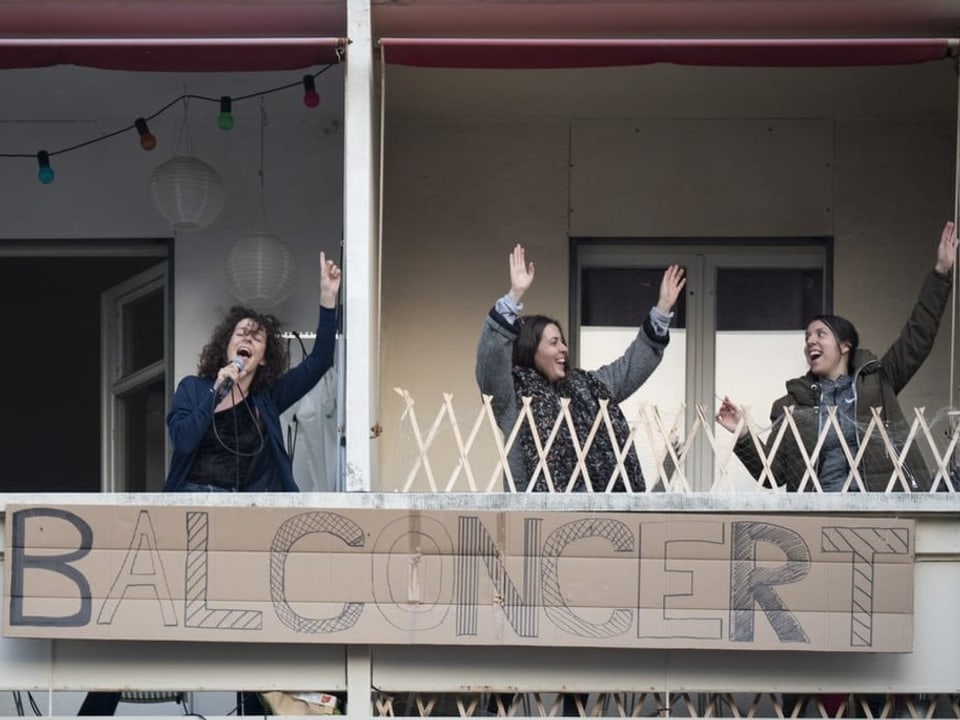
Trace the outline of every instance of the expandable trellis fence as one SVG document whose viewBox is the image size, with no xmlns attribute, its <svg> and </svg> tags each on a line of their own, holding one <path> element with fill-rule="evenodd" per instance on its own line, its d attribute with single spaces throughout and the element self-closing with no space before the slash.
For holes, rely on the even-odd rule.
<svg viewBox="0 0 960 720">
<path fill-rule="evenodd" d="M 593 717 L 774 718 L 913 718 L 917 720 L 935 718 L 960 718 L 960 695 L 946 694 L 824 694 L 653 692 L 617 693 L 472 693 L 446 694 L 406 693 L 390 694 L 380 691 L 375 699 L 374 715 L 392 717 Z"/>
<path fill-rule="evenodd" d="M 541 436 L 528 398 L 524 398 L 516 422 L 506 437 L 499 431 L 490 396 L 484 396 L 478 414 L 471 419 L 467 433 L 455 412 L 452 394 L 446 394 L 431 424 L 425 427 L 417 414 L 413 397 L 404 389 L 395 389 L 404 402 L 400 431 L 411 438 L 412 460 L 400 470 L 392 489 L 407 492 L 419 486 L 434 492 L 532 492 L 536 484 L 550 492 L 595 491 L 586 459 L 600 433 L 608 435 L 613 451 L 613 473 L 605 481 L 606 493 L 625 486 L 628 493 L 633 491 L 625 461 L 635 448 L 644 466 L 645 490 L 681 493 L 742 490 L 744 481 L 733 482 L 730 478 L 746 473 L 734 451 L 734 438 L 745 430 L 761 464 L 757 475 L 747 481 L 758 488 L 784 489 L 787 481 L 776 470 L 777 455 L 790 445 L 790 475 L 800 474 L 795 490 L 824 492 L 816 470 L 827 440 L 832 439 L 841 449 L 849 469 L 841 491 L 868 491 L 863 468 L 866 455 L 881 449 L 890 467 L 883 492 L 956 492 L 960 487 L 960 425 L 955 414 L 939 412 L 929 421 L 923 408 L 915 408 L 912 420 L 894 433 L 884 420 L 880 407 L 871 409 L 869 422 L 856 428 L 858 442 L 848 443 L 835 407 L 828 408 L 813 447 L 808 449 L 794 408 L 787 407 L 782 420 L 769 429 L 758 429 L 747 408 L 733 434 L 719 425 L 703 406 L 695 406 L 693 423 L 685 428 L 686 407 L 682 405 L 671 421 L 665 418 L 658 407 L 643 403 L 630 422 L 630 433 L 623 444 L 617 440 L 610 414 L 609 401 L 601 399 L 599 411 L 586 437 L 579 439 L 567 399 L 561 400 L 561 408 L 546 437 Z M 539 462 L 528 483 L 514 477 L 508 458 L 524 432 L 530 432 Z M 569 477 L 556 476 L 547 459 L 558 436 L 572 444 L 577 463 Z M 696 484 L 688 467 L 698 444 L 707 446 L 714 459 L 714 471 L 708 487 Z M 929 472 L 928 482 L 918 484 L 906 460 L 915 450 L 921 453 Z M 479 446 L 485 443 L 493 457 L 493 467 L 480 472 Z M 454 454 L 451 472 L 439 472 L 432 457 Z"/>
</svg>

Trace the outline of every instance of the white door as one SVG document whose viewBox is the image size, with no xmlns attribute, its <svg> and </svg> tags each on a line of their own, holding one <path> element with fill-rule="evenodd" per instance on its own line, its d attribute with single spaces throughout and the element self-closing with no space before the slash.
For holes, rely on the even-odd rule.
<svg viewBox="0 0 960 720">
<path fill-rule="evenodd" d="M 637 446 L 646 479 L 660 476 L 658 464 L 667 450 L 662 431 L 675 429 L 674 446 L 682 447 L 701 410 L 707 425 L 698 430 L 684 463 L 688 489 L 708 491 L 720 477 L 718 462 L 728 459 L 734 437 L 711 420 L 723 395 L 746 407 L 759 431 L 767 425 L 771 402 L 784 393 L 784 380 L 805 373 L 802 351 L 805 322 L 829 305 L 825 241 L 789 244 L 780 241 L 741 243 L 719 241 L 708 244 L 685 242 L 670 246 L 629 241 L 616 243 L 584 242 L 575 247 L 577 275 L 572 307 L 578 366 L 590 370 L 620 356 L 657 300 L 663 269 L 677 262 L 686 268 L 688 280 L 683 299 L 677 305 L 664 360 L 647 382 L 622 405 L 629 420 L 637 422 Z M 756 487 L 749 475 L 734 457 L 723 463 L 727 473 L 715 490 L 748 490 Z M 708 441 L 705 432 L 716 434 L 717 452 Z"/>
<path fill-rule="evenodd" d="M 101 353 L 103 377 L 102 427 L 103 491 L 108 492 L 160 492 L 165 476 L 166 457 L 165 442 L 165 421 L 168 382 L 167 283 L 167 263 L 162 263 L 111 288 L 101 295 Z"/>
</svg>

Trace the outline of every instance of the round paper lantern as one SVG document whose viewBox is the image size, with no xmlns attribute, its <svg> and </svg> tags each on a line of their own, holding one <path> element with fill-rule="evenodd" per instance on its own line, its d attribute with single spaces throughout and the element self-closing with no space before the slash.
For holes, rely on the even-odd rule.
<svg viewBox="0 0 960 720">
<path fill-rule="evenodd" d="M 264 310 L 274 307 L 288 298 L 296 286 L 296 270 L 294 257 L 290 248 L 280 237 L 264 232 L 258 232 L 237 241 L 228 252 L 225 265 L 225 274 L 229 290 L 239 301 L 257 310 Z"/>
<path fill-rule="evenodd" d="M 156 208 L 168 221 L 175 231 L 188 232 L 200 229 L 210 224 L 219 214 L 223 207 L 224 195 L 222 180 L 214 168 L 196 157 L 177 156 L 158 166 L 153 172 L 150 185 L 152 198 Z"/>
</svg>

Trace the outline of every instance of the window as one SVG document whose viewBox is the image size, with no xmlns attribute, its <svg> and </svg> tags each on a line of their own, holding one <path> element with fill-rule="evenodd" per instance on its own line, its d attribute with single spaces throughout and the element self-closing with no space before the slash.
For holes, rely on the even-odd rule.
<svg viewBox="0 0 960 720">
<path fill-rule="evenodd" d="M 698 420 L 697 406 L 721 445 L 720 458 L 732 447 L 733 437 L 711 420 L 724 394 L 748 409 L 757 427 L 767 427 L 771 402 L 784 393 L 784 381 L 807 371 L 802 352 L 805 322 L 829 307 L 827 256 L 830 244 L 824 238 L 792 241 L 712 241 L 708 244 L 684 241 L 669 245 L 644 241 L 576 241 L 572 249 L 576 280 L 571 303 L 575 364 L 590 370 L 618 357 L 631 342 L 658 295 L 663 270 L 672 262 L 685 266 L 688 280 L 683 297 L 674 310 L 670 342 L 662 363 L 644 385 L 621 406 L 631 422 L 642 416 L 655 424 L 657 414 L 665 430 L 676 426 L 678 443 L 685 443 L 686 433 Z M 693 490 L 709 490 L 719 472 L 711 446 L 702 434 L 695 439 L 686 462 L 686 479 Z M 665 451 L 659 436 L 646 421 L 638 427 L 638 446 L 646 478 L 657 476 L 656 459 Z M 730 461 L 726 479 L 730 489 L 753 489 L 753 481 L 738 462 Z"/>
<path fill-rule="evenodd" d="M 104 490 L 116 492 L 158 492 L 162 489 L 165 467 L 166 349 L 166 262 L 126 280 L 102 294 L 103 377 L 102 388 L 103 466 Z"/>
</svg>

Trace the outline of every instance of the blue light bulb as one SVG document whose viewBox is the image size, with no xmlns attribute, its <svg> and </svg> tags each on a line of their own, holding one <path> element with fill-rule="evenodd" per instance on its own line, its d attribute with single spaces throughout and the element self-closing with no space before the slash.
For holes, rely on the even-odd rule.
<svg viewBox="0 0 960 720">
<path fill-rule="evenodd" d="M 47 151 L 42 150 L 37 153 L 38 169 L 38 178 L 41 184 L 48 185 L 54 181 L 55 174 L 51 166 L 50 166 L 49 155 Z"/>
</svg>

